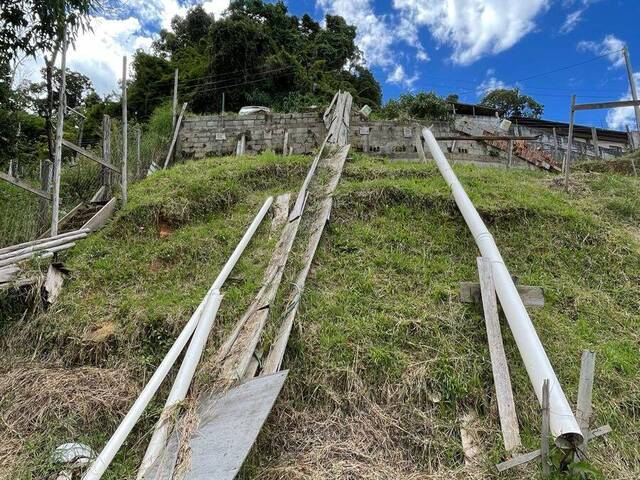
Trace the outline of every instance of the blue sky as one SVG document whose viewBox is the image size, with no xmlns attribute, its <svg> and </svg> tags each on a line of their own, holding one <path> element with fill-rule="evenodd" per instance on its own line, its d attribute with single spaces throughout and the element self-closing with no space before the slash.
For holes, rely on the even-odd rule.
<svg viewBox="0 0 640 480">
<path fill-rule="evenodd" d="M 567 121 L 571 93 L 578 94 L 578 102 L 621 99 L 629 95 L 627 76 L 619 49 L 626 43 L 636 68 L 640 73 L 640 37 L 638 26 L 640 15 L 640 0 L 284 0 L 291 12 L 297 15 L 308 13 L 320 21 L 326 13 L 339 14 L 358 27 L 357 43 L 382 86 L 385 100 L 396 97 L 407 91 L 434 90 L 440 94 L 458 93 L 462 101 L 477 102 L 489 88 L 516 86 L 545 105 L 544 118 Z M 109 9 L 94 20 L 93 32 L 84 34 L 69 55 L 69 66 L 91 77 L 98 91 L 103 94 L 115 89 L 121 68 L 121 55 L 130 55 L 138 48 L 148 49 L 160 27 L 168 27 L 172 16 L 184 13 L 196 0 L 111 0 Z M 633 109 L 580 112 L 577 121 L 584 124 L 622 129 L 633 121 Z M 220 16 L 229 0 L 206 0 L 203 5 L 207 11 Z M 582 62 L 588 62 L 569 68 L 563 68 Z M 604 57 L 590 61 L 600 55 Z"/>
</svg>

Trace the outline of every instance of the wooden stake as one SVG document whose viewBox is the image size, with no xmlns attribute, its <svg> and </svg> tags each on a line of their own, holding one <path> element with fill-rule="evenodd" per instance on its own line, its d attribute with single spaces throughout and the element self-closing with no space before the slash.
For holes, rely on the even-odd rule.
<svg viewBox="0 0 640 480">
<path fill-rule="evenodd" d="M 63 34 L 62 50 L 61 53 L 61 82 L 59 94 L 58 119 L 56 128 L 55 149 L 54 154 L 53 175 L 52 214 L 50 231 L 52 236 L 56 235 L 58 231 L 58 225 L 60 201 L 61 155 L 62 157 L 62 144 L 64 120 L 66 80 L 66 54 L 68 41 L 66 27 Z"/>
<path fill-rule="evenodd" d="M 600 156 L 600 152 L 597 133 L 597 129 L 593 126 L 591 129 L 593 147 L 594 147 L 595 156 L 599 158 Z"/>
<path fill-rule="evenodd" d="M 183 105 L 177 121 L 172 139 L 168 153 L 164 164 L 163 169 L 166 169 L 173 154 L 174 150 L 177 140 L 183 116 L 187 106 L 186 101 Z"/>
<path fill-rule="evenodd" d="M 175 69 L 174 78 L 173 100 L 172 107 L 172 128 L 175 128 L 176 120 L 177 120 L 176 116 L 177 112 L 177 104 L 178 82 L 178 75 L 179 71 L 178 68 Z"/>
<path fill-rule="evenodd" d="M 106 164 L 111 164 L 111 119 L 109 115 L 104 115 L 102 124 L 103 140 L 102 153 L 103 159 Z M 105 186 L 111 186 L 111 173 L 107 167 L 102 167 L 102 180 L 101 184 Z"/>
<path fill-rule="evenodd" d="M 577 420 L 583 435 L 583 441 L 577 448 L 577 453 L 580 458 L 585 458 L 589 433 L 589 428 L 592 412 L 592 393 L 594 380 L 595 362 L 595 352 L 585 350 L 582 354 L 579 386 L 576 410 L 576 420 Z"/>
<path fill-rule="evenodd" d="M 568 192 L 571 161 L 572 154 L 573 132 L 574 121 L 575 107 L 576 96 L 572 95 L 571 101 L 570 116 L 567 151 L 565 163 L 564 167 L 565 179 L 565 191 Z"/>
<path fill-rule="evenodd" d="M 513 140 L 509 140 L 508 143 L 508 167 L 511 168 L 513 164 Z"/>
<path fill-rule="evenodd" d="M 554 144 L 554 155 L 553 157 L 555 161 L 558 161 L 559 151 L 559 143 L 557 135 L 557 132 L 555 127 L 553 127 L 552 132 L 553 132 Z"/>
<path fill-rule="evenodd" d="M 500 328 L 495 290 L 493 280 L 490 260 L 478 256 L 477 261 L 478 267 L 486 329 L 497 401 L 504 444 L 507 451 L 513 451 L 521 446 L 521 442 L 509 371 Z"/>
<path fill-rule="evenodd" d="M 140 177 L 141 161 L 141 154 L 140 150 L 141 146 L 141 128 L 139 125 L 136 131 L 136 177 L 138 178 Z"/>
<path fill-rule="evenodd" d="M 541 440 L 541 448 L 540 450 L 541 454 L 542 472 L 543 478 L 548 478 L 550 475 L 549 450 L 550 420 L 549 395 L 549 380 L 545 379 L 543 383 L 542 396 L 542 417 Z"/>
<path fill-rule="evenodd" d="M 123 56 L 122 88 L 122 127 L 123 131 L 122 134 L 123 138 L 122 155 L 122 170 L 121 177 L 122 199 L 122 206 L 124 207 L 127 202 L 127 168 L 128 146 L 127 102 L 127 57 Z"/>
<path fill-rule="evenodd" d="M 283 152 L 283 156 L 287 156 L 288 152 L 289 133 L 288 129 L 284 134 Z"/>
</svg>

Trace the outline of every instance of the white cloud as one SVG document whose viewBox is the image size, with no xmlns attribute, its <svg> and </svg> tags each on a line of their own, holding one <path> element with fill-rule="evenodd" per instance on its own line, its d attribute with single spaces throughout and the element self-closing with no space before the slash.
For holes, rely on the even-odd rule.
<svg viewBox="0 0 640 480">
<path fill-rule="evenodd" d="M 580 9 L 568 14 L 564 22 L 559 31 L 560 34 L 567 34 L 574 30 L 581 20 L 585 9 Z"/>
<path fill-rule="evenodd" d="M 69 50 L 67 57 L 67 67 L 89 77 L 98 93 L 104 95 L 118 89 L 118 83 L 122 75 L 122 57 L 128 55 L 130 65 L 133 55 L 137 49 L 148 51 L 156 35 L 150 33 L 148 25 L 152 24 L 164 28 L 170 28 L 171 19 L 176 15 L 184 16 L 194 0 L 181 5 L 177 0 L 127 0 L 123 5 L 130 15 L 126 18 L 92 17 L 91 22 L 92 30 L 80 34 L 74 45 Z M 27 61 L 22 68 L 21 78 L 28 78 L 34 81 L 39 80 L 39 71 L 43 64 L 42 58 Z M 218 16 L 229 6 L 229 0 L 208 0 L 202 4 L 205 10 Z"/>
<path fill-rule="evenodd" d="M 598 55 L 606 55 L 614 68 L 623 67 L 625 63 L 623 55 L 621 51 L 625 44 L 625 42 L 611 34 L 605 36 L 601 42 L 587 41 L 582 41 L 578 43 L 577 48 L 580 51 L 592 52 Z"/>
<path fill-rule="evenodd" d="M 535 28 L 535 18 L 549 7 L 549 0 L 394 0 L 393 5 L 404 17 L 411 18 L 416 25 L 426 25 L 438 43 L 453 46 L 452 60 L 459 64 L 469 64 L 486 55 L 499 53 L 510 48 Z"/>
<path fill-rule="evenodd" d="M 419 79 L 419 75 L 417 73 L 410 77 L 407 74 L 403 66 L 399 64 L 396 64 L 395 67 L 388 76 L 386 80 L 389 83 L 401 85 L 408 89 L 412 88 L 414 83 Z"/>
<path fill-rule="evenodd" d="M 495 75 L 495 71 L 492 69 L 488 69 L 486 73 L 486 78 L 476 88 L 476 94 L 478 98 L 481 98 L 492 90 L 512 88 L 503 81 L 498 79 Z"/>
<path fill-rule="evenodd" d="M 636 122 L 634 108 L 632 107 L 623 107 L 625 108 L 612 109 L 607 112 L 606 120 L 609 128 L 620 130 L 625 130 L 627 125 L 632 130 L 636 130 Z M 637 87 L 640 87 L 640 72 L 634 74 L 634 80 Z M 620 100 L 630 100 L 631 98 L 630 88 L 627 92 Z"/>
</svg>

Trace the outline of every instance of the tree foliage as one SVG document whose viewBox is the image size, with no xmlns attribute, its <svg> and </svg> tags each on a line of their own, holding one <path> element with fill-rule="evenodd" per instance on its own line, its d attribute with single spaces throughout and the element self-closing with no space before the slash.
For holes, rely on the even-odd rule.
<svg viewBox="0 0 640 480">
<path fill-rule="evenodd" d="M 482 99 L 481 104 L 496 108 L 501 116 L 520 116 L 532 118 L 541 118 L 545 107 L 528 95 L 521 94 L 518 88 L 513 89 L 496 89 L 489 92 Z"/>
<path fill-rule="evenodd" d="M 29 55 L 34 55 L 40 51 L 51 51 L 56 48 L 55 44 L 62 39 L 65 25 L 69 39 L 73 39 L 79 30 L 88 28 L 88 17 L 97 2 L 93 0 L 0 0 L 0 54 L 5 60 L 9 60 L 18 53 Z"/>
<path fill-rule="evenodd" d="M 444 99 L 434 92 L 420 92 L 416 94 L 409 93 L 401 95 L 398 99 L 392 99 L 382 108 L 381 113 L 384 118 L 393 119 L 414 119 L 437 120 L 450 120 L 452 113 L 451 105 Z"/>
<path fill-rule="evenodd" d="M 233 0 L 224 16 L 216 19 L 200 6 L 192 7 L 184 17 L 175 17 L 171 23 L 171 30 L 162 30 L 154 46 L 154 54 L 137 51 L 133 63 L 134 76 L 129 89 L 129 103 L 142 119 L 148 117 L 157 106 L 171 98 L 173 86 L 173 70 L 179 68 L 179 102 L 188 101 L 191 109 L 198 113 L 220 111 L 224 91 L 226 111 L 233 111 L 250 104 L 262 104 L 277 110 L 294 110 L 327 102 L 338 89 L 350 91 L 358 104 L 368 103 L 373 107 L 380 106 L 382 89 L 369 70 L 362 65 L 361 53 L 355 44 L 356 28 L 347 24 L 342 17 L 327 15 L 324 28 L 307 14 L 301 17 L 290 15 L 284 2 L 268 3 L 262 0 Z"/>
</svg>

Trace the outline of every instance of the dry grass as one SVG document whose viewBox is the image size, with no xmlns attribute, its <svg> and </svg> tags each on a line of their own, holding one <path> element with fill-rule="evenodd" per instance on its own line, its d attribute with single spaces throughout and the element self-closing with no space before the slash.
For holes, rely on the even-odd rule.
<svg viewBox="0 0 640 480">
<path fill-rule="evenodd" d="M 104 418 L 116 418 L 127 409 L 138 390 L 137 382 L 133 380 L 130 371 L 124 368 L 114 368 L 108 369 L 89 367 L 67 369 L 60 366 L 47 366 L 40 364 L 24 363 L 7 368 L 0 372 L 1 421 L 0 430 L 0 478 L 15 478 L 15 470 L 21 468 L 26 448 L 39 436 L 54 436 L 71 442 L 87 428 L 98 425 L 104 425 Z M 42 452 L 45 459 L 47 452 Z"/>
</svg>

